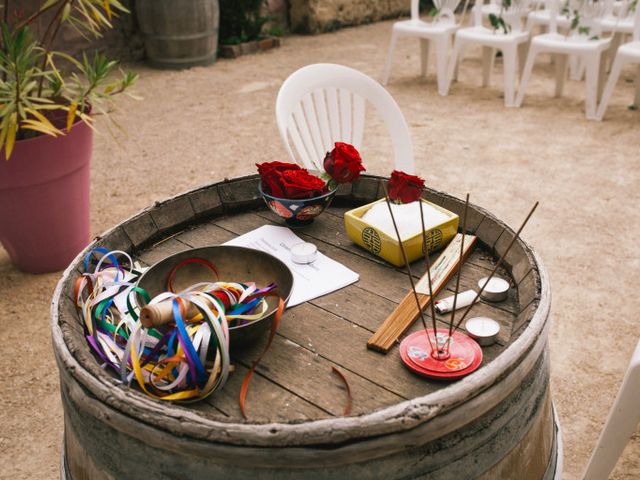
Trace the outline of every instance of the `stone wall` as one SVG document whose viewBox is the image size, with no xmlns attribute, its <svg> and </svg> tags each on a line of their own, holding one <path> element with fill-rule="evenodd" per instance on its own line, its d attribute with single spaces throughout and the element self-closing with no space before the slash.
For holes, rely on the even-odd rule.
<svg viewBox="0 0 640 480">
<path fill-rule="evenodd" d="M 289 17 L 292 31 L 302 33 L 317 33 L 334 30 L 346 26 L 372 22 L 408 14 L 410 10 L 410 0 L 289 0 L 290 6 Z"/>
<path fill-rule="evenodd" d="M 367 23 L 409 14 L 410 0 L 265 0 L 263 15 L 271 17 L 271 21 L 267 25 L 267 29 L 277 27 L 284 31 L 288 30 L 298 33 L 318 33 L 335 30 L 345 26 Z M 87 40 L 72 28 L 68 26 L 59 33 L 56 48 L 76 56 L 97 49 L 111 57 L 123 61 L 136 61 L 144 58 L 144 47 L 135 16 L 134 0 L 121 0 L 131 10 L 131 14 L 123 14 L 113 20 L 114 28 L 104 32 L 104 38 Z M 46 0 L 20 0 L 12 13 L 19 15 L 28 15 L 37 9 Z M 49 17 L 45 17 L 31 27 L 41 34 L 46 30 Z"/>
</svg>

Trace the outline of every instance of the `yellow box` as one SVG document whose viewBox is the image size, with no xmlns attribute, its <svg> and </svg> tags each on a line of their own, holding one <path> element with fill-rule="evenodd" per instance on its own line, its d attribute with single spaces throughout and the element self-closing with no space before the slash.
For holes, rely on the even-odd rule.
<svg viewBox="0 0 640 480">
<path fill-rule="evenodd" d="M 385 202 L 384 198 L 375 202 L 353 209 L 345 213 L 344 220 L 347 234 L 352 241 L 396 266 L 403 266 L 404 262 L 397 238 L 388 235 L 362 220 L 362 216 L 371 208 L 378 203 Z M 427 245 L 429 253 L 444 247 L 458 231 L 459 219 L 458 215 L 423 199 L 424 204 L 432 207 L 447 215 L 449 219 L 431 228 L 427 233 Z M 422 233 L 421 232 L 403 241 L 404 248 L 410 263 L 424 256 L 425 250 L 423 243 Z M 415 221 L 420 221 L 418 217 Z"/>
</svg>

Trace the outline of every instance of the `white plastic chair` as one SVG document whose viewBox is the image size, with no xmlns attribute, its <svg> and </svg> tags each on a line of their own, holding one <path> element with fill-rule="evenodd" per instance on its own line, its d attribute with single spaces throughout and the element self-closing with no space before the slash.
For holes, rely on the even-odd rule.
<svg viewBox="0 0 640 480">
<path fill-rule="evenodd" d="M 603 17 L 600 21 L 600 28 L 603 33 L 610 33 L 617 34 L 620 38 L 624 35 L 632 35 L 634 30 L 634 24 L 635 12 L 630 9 L 632 3 L 628 0 L 606 0 L 606 9 Z M 615 50 L 620 45 L 615 43 L 615 38 L 612 46 Z"/>
<path fill-rule="evenodd" d="M 633 36 L 635 21 L 635 9 L 636 4 L 628 0 L 606 0 L 607 8 L 605 14 L 600 22 L 601 31 L 612 35 L 612 42 L 610 50 L 611 55 L 608 54 L 609 66 L 612 66 L 615 54 L 625 38 Z"/>
<path fill-rule="evenodd" d="M 604 480 L 608 478 L 640 420 L 640 403 L 638 399 L 640 395 L 640 341 L 636 347 L 622 384 L 588 464 L 582 480 Z"/>
<path fill-rule="evenodd" d="M 558 0 L 551 0 L 551 20 L 549 26 L 549 33 L 535 36 L 532 38 L 516 101 L 516 106 L 521 106 L 536 56 L 542 53 L 556 54 L 556 97 L 561 96 L 563 92 L 568 56 L 574 55 L 579 58 L 585 66 L 586 88 L 585 102 L 586 118 L 592 120 L 596 119 L 596 112 L 599 90 L 602 85 L 601 78 L 604 73 L 604 64 L 601 60 L 602 54 L 610 47 L 611 38 L 592 38 L 600 35 L 597 10 L 603 7 L 590 1 L 584 3 L 581 15 L 590 29 L 590 33 L 586 35 L 573 35 L 565 36 L 557 33 L 557 24 Z"/>
<path fill-rule="evenodd" d="M 640 64 L 640 4 L 636 8 L 634 19 L 635 24 L 633 34 L 633 41 L 622 45 L 618 48 L 608 80 L 603 93 L 596 117 L 597 120 L 602 120 L 608 106 L 612 93 L 619 78 L 622 68 L 628 64 Z M 640 106 L 640 66 L 635 77 L 635 92 L 634 105 Z"/>
<path fill-rule="evenodd" d="M 383 86 L 363 73 L 348 67 L 334 64 L 313 64 L 304 67 L 291 74 L 280 87 L 276 102 L 276 119 L 281 138 L 292 160 L 310 169 L 323 170 L 323 161 L 327 151 L 333 149 L 335 141 L 350 143 L 360 150 L 363 137 L 367 103 L 372 104 L 383 119 L 391 138 L 395 161 L 395 168 L 411 174 L 415 169 L 413 151 L 408 126 L 402 113 L 396 102 Z"/>
<path fill-rule="evenodd" d="M 393 26 L 388 53 L 383 74 L 383 85 L 387 84 L 389 78 L 394 50 L 399 36 L 408 36 L 420 38 L 421 56 L 421 75 L 426 77 L 430 43 L 434 42 L 435 48 L 436 66 L 438 90 L 439 95 L 446 95 L 446 75 L 447 63 L 453 35 L 459 27 L 455 20 L 454 12 L 461 0 L 434 0 L 434 7 L 438 9 L 438 15 L 430 22 L 421 21 L 419 11 L 419 0 L 411 0 L 411 20 L 395 22 Z"/>
<path fill-rule="evenodd" d="M 471 45 L 481 45 L 483 49 L 483 86 L 488 86 L 494 50 L 501 50 L 503 55 L 504 89 L 504 98 L 505 106 L 510 107 L 515 106 L 516 76 L 517 78 L 519 50 L 523 53 L 528 41 L 529 34 L 521 29 L 522 18 L 528 13 L 529 0 L 513 0 L 511 7 L 503 12 L 502 16 L 511 29 L 510 33 L 505 33 L 499 30 L 495 31 L 482 25 L 482 7 L 485 1 L 481 0 L 477 4 L 479 8 L 474 8 L 474 26 L 457 30 L 455 38 L 453 52 L 448 65 L 447 82 L 447 93 L 454 78 L 458 60 L 462 58 L 465 50 Z"/>
</svg>

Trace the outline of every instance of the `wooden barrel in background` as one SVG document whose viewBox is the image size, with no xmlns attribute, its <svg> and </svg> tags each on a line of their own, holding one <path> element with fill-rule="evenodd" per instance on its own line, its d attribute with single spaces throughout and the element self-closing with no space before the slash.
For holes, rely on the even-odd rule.
<svg viewBox="0 0 640 480">
<path fill-rule="evenodd" d="M 548 344 L 550 293 L 547 272 L 529 246 L 519 240 L 508 256 L 509 269 L 518 287 L 518 301 L 522 308 L 515 321 L 520 325 L 503 351 L 481 369 L 462 380 L 441 387 L 429 394 L 361 415 L 317 420 L 260 424 L 212 417 L 201 408 L 154 401 L 134 389 L 124 388 L 98 365 L 86 344 L 72 298 L 73 285 L 82 267 L 83 252 L 67 269 L 57 287 L 52 304 L 52 331 L 54 350 L 60 373 L 61 392 L 65 418 L 65 441 L 62 466 L 62 479 L 188 478 L 192 480 L 207 479 L 396 479 L 436 478 L 440 480 L 503 479 L 552 480 L 560 474 L 558 430 L 549 389 L 549 363 Z M 258 176 L 228 180 L 186 193 L 149 208 L 102 235 L 89 249 L 99 246 L 135 253 L 174 233 L 217 217 L 265 207 L 257 189 Z M 487 211 L 473 207 L 468 220 L 485 248 L 501 254 L 515 233 Z M 364 175 L 355 185 L 341 188 L 333 205 L 360 205 L 378 198 L 382 191 L 382 178 Z M 429 189 L 425 198 L 461 215 L 464 207 L 463 201 Z"/>
<path fill-rule="evenodd" d="M 136 0 L 136 12 L 141 31 L 143 35 L 148 62 L 153 66 L 160 68 L 180 69 L 201 65 L 207 65 L 215 62 L 217 54 L 219 19 L 219 7 L 218 0 Z"/>
</svg>

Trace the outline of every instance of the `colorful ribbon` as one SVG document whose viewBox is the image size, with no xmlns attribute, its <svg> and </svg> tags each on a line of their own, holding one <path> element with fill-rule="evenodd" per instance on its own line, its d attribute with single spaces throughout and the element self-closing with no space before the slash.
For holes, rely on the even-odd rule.
<svg viewBox="0 0 640 480">
<path fill-rule="evenodd" d="M 122 265 L 134 265 L 131 258 L 126 252 L 98 248 L 89 253 L 84 260 L 85 273 L 77 279 L 75 287 L 76 304 L 82 315 L 87 342 L 105 367 L 113 369 L 125 385 L 130 385 L 135 381 L 146 394 L 156 399 L 172 401 L 195 401 L 206 397 L 225 384 L 230 373 L 229 340 L 229 328 L 260 319 L 266 314 L 268 307 L 265 297 L 274 294 L 275 283 L 259 289 L 254 283 L 204 282 L 193 285 L 177 293 L 173 291 L 173 277 L 182 266 L 192 263 L 199 263 L 210 269 L 217 279 L 217 269 L 211 262 L 198 258 L 188 259 L 176 265 L 167 278 L 168 291 L 151 298 L 145 290 L 135 286 L 139 273 L 132 268 L 126 269 Z M 156 328 L 144 328 L 139 319 L 139 311 L 144 304 L 151 305 L 167 301 L 172 303 L 173 321 Z M 244 401 L 250 378 L 263 353 L 247 374 L 241 391 L 240 406 L 244 416 Z M 270 345 L 284 309 L 284 303 L 281 298 L 269 340 Z M 188 318 L 186 305 L 194 305 L 196 314 Z M 93 271 L 89 271 L 94 257 L 99 257 Z"/>
</svg>

